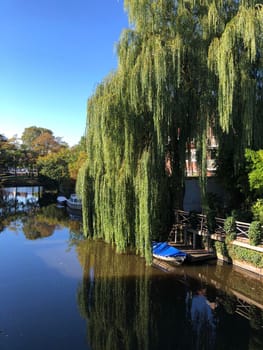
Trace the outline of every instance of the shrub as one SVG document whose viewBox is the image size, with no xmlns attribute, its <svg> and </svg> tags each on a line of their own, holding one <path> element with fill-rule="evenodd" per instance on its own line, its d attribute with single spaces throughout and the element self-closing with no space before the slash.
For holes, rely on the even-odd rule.
<svg viewBox="0 0 263 350">
<path fill-rule="evenodd" d="M 263 223 L 263 199 L 258 199 L 254 204 L 252 207 L 252 212 L 255 220 L 260 221 L 262 225 Z"/>
<path fill-rule="evenodd" d="M 258 221 L 252 221 L 252 222 L 250 225 L 248 233 L 250 244 L 255 246 L 260 244 L 261 242 L 262 232 L 261 227 L 261 223 Z"/>
<path fill-rule="evenodd" d="M 207 219 L 207 223 L 208 231 L 210 234 L 214 233 L 216 226 L 216 220 L 215 218 L 216 214 L 215 210 L 211 209 L 210 209 L 206 215 Z"/>
<path fill-rule="evenodd" d="M 234 217 L 232 216 L 228 216 L 230 217 L 227 217 L 224 223 L 224 229 L 226 233 L 226 235 L 231 239 L 229 240 L 234 240 L 236 237 L 236 222 Z"/>
<path fill-rule="evenodd" d="M 263 268 L 263 254 L 259 252 L 254 251 L 250 249 L 245 248 L 236 246 L 233 246 L 232 245 L 230 254 L 232 259 L 237 259 L 245 262 L 259 268 Z"/>
</svg>

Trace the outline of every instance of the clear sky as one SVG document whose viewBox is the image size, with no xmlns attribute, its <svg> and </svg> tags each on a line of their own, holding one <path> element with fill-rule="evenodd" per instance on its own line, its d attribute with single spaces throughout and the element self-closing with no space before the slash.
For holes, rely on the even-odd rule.
<svg viewBox="0 0 263 350">
<path fill-rule="evenodd" d="M 123 7 L 123 0 L 0 0 L 0 134 L 10 137 L 16 134 L 20 138 L 25 128 L 32 126 L 47 128 L 53 131 L 54 135 L 60 137 L 71 146 L 77 143 L 85 132 L 87 99 L 91 96 L 97 85 L 113 70 L 117 67 L 117 58 L 115 46 L 119 39 L 122 30 L 128 27 L 128 19 Z"/>
</svg>

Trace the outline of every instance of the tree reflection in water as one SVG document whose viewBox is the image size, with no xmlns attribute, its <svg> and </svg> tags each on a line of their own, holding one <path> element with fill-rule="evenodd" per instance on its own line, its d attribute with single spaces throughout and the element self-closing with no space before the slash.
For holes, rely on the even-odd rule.
<svg viewBox="0 0 263 350">
<path fill-rule="evenodd" d="M 182 275 L 180 267 L 178 275 L 167 274 L 149 267 L 145 267 L 144 260 L 132 255 L 117 255 L 111 245 L 89 240 L 75 243 L 79 260 L 83 268 L 83 278 L 78 289 L 78 302 L 80 313 L 87 322 L 87 331 L 88 343 L 93 350 L 110 350 L 114 349 L 141 350 L 173 349 L 202 350 L 227 349 L 248 349 L 248 344 L 254 342 L 256 333 L 249 328 L 249 321 L 235 318 L 238 301 L 230 295 L 233 314 L 229 314 L 226 308 L 228 301 L 228 295 L 193 276 Z M 240 325 L 246 330 L 240 334 Z M 231 343 L 228 338 L 229 332 L 232 337 Z M 260 345 L 262 345 L 262 336 L 260 336 Z M 259 346 L 252 349 L 261 349 Z"/>
<path fill-rule="evenodd" d="M 82 235 L 82 222 L 71 219 L 66 211 L 59 209 L 54 205 L 41 208 L 15 221 L 19 230 L 24 232 L 26 237 L 31 239 L 48 237 L 59 226 L 68 228 L 69 235 L 67 247 L 77 253 L 78 259 L 83 269 L 83 274 L 77 290 L 77 301 L 81 316 L 87 321 L 87 341 L 90 349 L 95 350 L 135 350 L 182 349 L 186 350 L 243 349 L 258 350 L 263 348 L 262 324 L 263 316 L 263 310 L 250 305 L 263 305 L 262 288 L 263 284 L 247 276 L 244 284 L 244 275 L 219 265 L 211 266 L 182 266 L 176 269 L 176 273 L 170 274 L 145 266 L 145 260 L 131 254 L 118 255 L 110 244 L 84 239 Z"/>
<path fill-rule="evenodd" d="M 84 269 L 83 281 L 79 287 L 78 296 L 78 302 L 81 315 L 87 320 L 89 341 L 91 348 L 100 350 L 107 349 L 149 349 L 149 333 L 153 328 L 153 321 L 149 315 L 150 307 L 149 303 L 150 287 L 150 280 L 147 274 L 143 261 L 137 261 L 138 263 L 134 265 L 134 257 L 127 256 L 127 262 L 123 265 L 123 256 L 114 256 L 111 246 L 103 243 L 87 241 L 83 250 L 83 243 L 77 248 L 80 260 Z"/>
<path fill-rule="evenodd" d="M 128 255 L 116 255 L 112 247 L 101 242 L 90 241 L 77 243 L 77 250 L 80 262 L 83 267 L 83 279 L 78 291 L 78 303 L 81 315 L 87 320 L 87 331 L 89 344 L 93 350 L 131 349 L 158 350 L 163 348 L 170 349 L 199 349 L 196 345 L 196 339 L 192 335 L 198 331 L 198 326 L 192 321 L 196 332 L 192 332 L 190 314 L 186 314 L 185 293 L 187 287 L 177 279 L 152 268 L 145 267 L 144 260 Z M 195 295 L 192 300 L 192 311 L 196 318 L 198 311 L 203 313 L 199 316 L 199 322 L 204 315 L 207 322 L 210 318 L 209 310 L 203 311 Z M 215 333 L 210 332 L 206 334 L 208 347 L 201 349 L 212 349 Z"/>
</svg>

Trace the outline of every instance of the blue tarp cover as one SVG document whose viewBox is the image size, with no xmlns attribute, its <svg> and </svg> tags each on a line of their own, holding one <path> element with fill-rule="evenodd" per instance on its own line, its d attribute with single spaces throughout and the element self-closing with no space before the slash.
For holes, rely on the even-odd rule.
<svg viewBox="0 0 263 350">
<path fill-rule="evenodd" d="M 159 243 L 153 242 L 152 246 L 153 252 L 153 254 L 165 257 L 170 257 L 181 256 L 186 257 L 187 254 L 174 247 L 170 246 L 167 242 L 161 242 Z"/>
</svg>

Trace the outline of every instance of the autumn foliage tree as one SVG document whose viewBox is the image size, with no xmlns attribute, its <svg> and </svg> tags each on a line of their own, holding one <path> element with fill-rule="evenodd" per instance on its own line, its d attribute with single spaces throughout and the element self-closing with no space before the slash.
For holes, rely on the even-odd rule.
<svg viewBox="0 0 263 350">
<path fill-rule="evenodd" d="M 81 140 L 78 145 L 71 148 L 62 148 L 57 152 L 49 152 L 48 154 L 38 157 L 37 164 L 38 169 L 39 167 L 39 173 L 47 179 L 52 180 L 56 185 L 57 190 L 66 194 L 74 190 L 76 180 L 79 169 L 87 158 L 87 154 Z"/>
<path fill-rule="evenodd" d="M 52 152 L 57 152 L 61 149 L 69 146 L 58 137 L 55 137 L 51 130 L 45 128 L 32 126 L 33 127 L 26 128 L 23 133 L 21 138 L 24 146 L 27 148 L 36 152 L 40 155 L 46 155 Z"/>
<path fill-rule="evenodd" d="M 74 191 L 75 183 L 79 169 L 87 158 L 86 149 L 86 138 L 82 137 L 79 144 L 70 148 L 60 137 L 55 137 L 52 131 L 45 128 L 32 126 L 24 130 L 21 138 L 22 144 L 16 136 L 11 139 L 7 139 L 4 135 L 0 135 L 0 171 L 7 172 L 10 168 L 14 171 L 14 175 L 17 175 L 17 169 L 21 168 L 25 169 L 24 175 L 34 176 L 40 174 L 40 179 L 44 184 L 65 192 Z"/>
<path fill-rule="evenodd" d="M 77 145 L 72 147 L 70 153 L 70 159 L 68 167 L 69 167 L 69 171 L 70 177 L 76 181 L 77 179 L 78 174 L 79 170 L 80 169 L 87 159 L 86 142 L 86 138 L 82 137 L 80 141 Z"/>
<path fill-rule="evenodd" d="M 61 148 L 65 148 L 57 142 L 52 133 L 48 132 L 44 132 L 35 139 L 32 142 L 32 147 L 35 152 L 36 152 L 41 156 L 46 155 L 50 153 L 54 153 L 58 152 Z"/>
<path fill-rule="evenodd" d="M 52 180 L 56 185 L 58 191 L 62 189 L 61 188 L 65 182 L 69 179 L 68 162 L 68 151 L 66 150 L 61 150 L 60 152 L 54 153 L 50 153 L 42 157 L 39 157 L 37 163 L 37 167 L 38 165 L 40 175 L 44 176 L 47 178 Z"/>
</svg>

